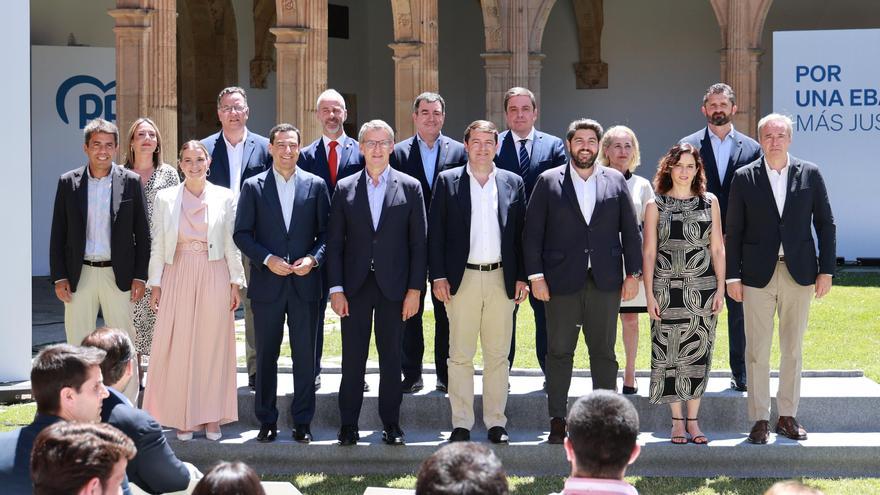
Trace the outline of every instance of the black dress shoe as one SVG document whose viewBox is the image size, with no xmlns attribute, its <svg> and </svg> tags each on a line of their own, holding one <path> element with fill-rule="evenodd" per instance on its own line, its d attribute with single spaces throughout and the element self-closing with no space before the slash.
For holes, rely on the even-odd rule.
<svg viewBox="0 0 880 495">
<path fill-rule="evenodd" d="M 501 426 L 494 426 L 488 430 L 488 439 L 491 443 L 498 444 L 507 444 L 509 441 L 509 436 L 505 428 Z"/>
<path fill-rule="evenodd" d="M 454 428 L 451 433 L 449 440 L 450 443 L 455 442 L 470 441 L 470 430 L 463 428 Z"/>
<path fill-rule="evenodd" d="M 402 393 L 408 394 L 412 394 L 422 390 L 424 385 L 421 377 L 415 377 L 411 378 L 404 378 L 401 383 L 402 389 Z"/>
<path fill-rule="evenodd" d="M 346 425 L 341 427 L 338 436 L 338 444 L 342 446 L 348 446 L 355 445 L 359 439 L 358 426 Z"/>
<path fill-rule="evenodd" d="M 747 386 L 745 382 L 738 381 L 734 379 L 732 379 L 730 383 L 730 388 L 736 391 L 741 392 L 747 392 Z"/>
<path fill-rule="evenodd" d="M 363 391 L 366 392 L 370 392 L 370 388 L 369 384 L 365 381 L 364 380 L 363 387 Z"/>
<path fill-rule="evenodd" d="M 275 441 L 277 437 L 277 424 L 273 423 L 271 424 L 263 423 L 256 438 L 258 442 L 266 443 Z"/>
<path fill-rule="evenodd" d="M 446 382 L 443 381 L 438 379 L 437 381 L 435 390 L 443 393 L 447 393 L 448 392 L 448 388 Z"/>
<path fill-rule="evenodd" d="M 398 424 L 390 424 L 385 426 L 383 433 L 383 440 L 386 444 L 391 445 L 404 445 L 404 433 L 400 428 Z"/>
<path fill-rule="evenodd" d="M 299 424 L 295 426 L 293 431 L 292 436 L 294 440 L 300 443 L 310 443 L 312 440 L 312 436 L 309 424 Z"/>
<path fill-rule="evenodd" d="M 255 391 L 255 383 L 256 375 L 251 373 L 248 377 L 248 386 L 250 390 Z"/>
<path fill-rule="evenodd" d="M 321 379 L 321 375 L 320 374 L 315 377 L 314 385 L 315 391 L 319 390 L 321 387 L 321 383 L 322 383 Z"/>
<path fill-rule="evenodd" d="M 550 431 L 547 442 L 550 444 L 562 444 L 566 435 L 566 419 L 555 417 L 551 419 Z"/>
</svg>

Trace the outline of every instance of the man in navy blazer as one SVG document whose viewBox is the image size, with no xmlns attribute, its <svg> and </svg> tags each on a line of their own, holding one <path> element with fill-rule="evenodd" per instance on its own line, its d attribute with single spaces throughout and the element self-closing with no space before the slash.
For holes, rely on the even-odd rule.
<svg viewBox="0 0 880 495">
<path fill-rule="evenodd" d="M 581 326 L 588 349 L 593 388 L 615 390 L 618 368 L 615 352 L 616 324 L 620 301 L 632 299 L 637 293 L 642 264 L 641 239 L 628 187 L 622 174 L 611 168 L 594 165 L 603 131 L 599 123 L 588 118 L 571 122 L 566 137 L 572 163 L 546 171 L 539 178 L 528 206 L 523 237 L 525 267 L 535 297 L 546 302 L 548 329 L 548 349 L 546 367 L 548 406 L 551 424 L 548 442 L 561 444 L 565 436 L 565 420 L 574 354 Z M 627 276 L 623 277 L 625 263 Z"/>
<path fill-rule="evenodd" d="M 221 130 L 201 140 L 211 157 L 208 180 L 213 184 L 231 189 L 237 199 L 244 181 L 266 170 L 271 166 L 271 156 L 268 150 L 268 140 L 263 136 L 250 132 L 246 126 L 249 115 L 246 91 L 239 87 L 227 87 L 219 93 L 217 105 L 217 114 L 221 124 Z M 256 371 L 256 355 L 254 343 L 254 326 L 250 302 L 246 294 L 246 290 L 243 286 L 240 290 L 240 296 L 245 315 L 245 346 L 246 362 L 249 378 L 249 385 L 253 390 Z M 243 259 L 246 277 L 250 279 L 248 259 Z"/>
<path fill-rule="evenodd" d="M 391 167 L 420 180 L 425 203 L 425 211 L 429 212 L 435 184 L 442 171 L 463 165 L 467 160 L 463 144 L 443 135 L 441 131 L 445 118 L 445 102 L 441 95 L 429 91 L 418 95 L 413 104 L 413 121 L 417 131 L 415 135 L 396 144 L 391 159 Z M 408 321 L 402 344 L 403 393 L 413 393 L 423 389 L 422 370 L 424 347 L 423 323 L 424 293 L 418 313 Z M 446 360 L 449 354 L 449 323 L 444 304 L 432 295 L 435 325 L 434 352 L 437 382 L 436 389 L 445 393 L 448 381 Z"/>
<path fill-rule="evenodd" d="M 530 90 L 520 87 L 513 87 L 506 92 L 504 99 L 504 107 L 508 129 L 499 135 L 500 143 L 495 161 L 499 168 L 515 172 L 524 179 L 526 200 L 530 198 L 533 189 L 540 174 L 549 169 L 567 163 L 565 148 L 561 139 L 537 130 L 534 125 L 538 117 L 538 111 L 534 95 Z M 542 371 L 545 371 L 545 359 L 547 351 L 547 330 L 544 304 L 530 295 L 529 300 L 534 312 L 535 326 L 535 346 L 536 356 Z M 509 359 L 512 368 L 514 362 L 516 346 L 516 309 L 514 315 L 514 329 Z"/>
<path fill-rule="evenodd" d="M 384 427 L 383 440 L 390 445 L 402 445 L 405 437 L 399 425 L 399 412 L 402 393 L 400 375 L 400 339 L 406 321 L 417 313 L 426 277 L 426 221 L 421 188 L 417 180 L 390 167 L 389 163 L 394 133 L 388 124 L 378 119 L 364 123 L 359 132 L 360 148 L 366 158 L 365 172 L 340 180 L 333 196 L 327 240 L 327 260 L 331 307 L 342 320 L 342 380 L 339 393 L 339 405 L 342 425 L 339 434 L 339 445 L 354 445 L 358 439 L 358 420 L 362 403 L 365 368 L 375 313 L 375 333 L 380 365 L 379 414 Z"/>
<path fill-rule="evenodd" d="M 167 442 L 161 425 L 145 411 L 132 404 L 121 392 L 131 380 L 134 373 L 133 363 L 135 358 L 134 347 L 126 333 L 118 329 L 103 327 L 94 331 L 83 340 L 82 345 L 99 349 L 107 353 L 100 365 L 104 382 L 109 394 L 102 403 L 101 421 L 116 427 L 132 440 L 137 450 L 135 457 L 128 461 L 126 472 L 129 481 L 148 493 L 161 493 L 182 491 L 194 487 L 201 474 L 193 465 L 181 462 L 176 456 Z"/>
<path fill-rule="evenodd" d="M 277 365 L 286 316 L 293 363 L 294 395 L 290 410 L 294 423 L 293 439 L 305 444 L 312 440 L 310 424 L 315 412 L 315 345 L 319 303 L 324 291 L 317 267 L 324 263 L 325 235 L 329 212 L 329 196 L 324 180 L 296 167 L 299 152 L 300 130 L 289 124 L 279 124 L 270 131 L 270 138 L 273 167 L 245 182 L 238 204 L 233 238 L 236 244 L 251 261 L 251 278 L 248 290 L 254 312 L 257 358 L 255 413 L 262 426 L 256 440 L 267 442 L 274 441 L 277 434 Z"/>
<path fill-rule="evenodd" d="M 701 111 L 707 120 L 707 127 L 681 139 L 680 143 L 689 143 L 699 150 L 704 166 L 708 191 L 713 193 L 718 198 L 721 211 L 722 229 L 726 226 L 727 206 L 731 183 L 735 173 L 738 169 L 756 160 L 761 154 L 760 146 L 756 141 L 735 129 L 732 123 L 732 117 L 736 114 L 737 108 L 734 90 L 728 85 L 721 82 L 709 86 L 704 96 Z M 727 310 L 729 347 L 729 360 L 731 372 L 731 388 L 740 391 L 747 391 L 747 376 L 745 362 L 745 336 L 742 304 L 731 298 L 729 294 L 725 294 Z"/>
<path fill-rule="evenodd" d="M 337 182 L 343 178 L 360 172 L 364 167 L 363 157 L 356 140 L 346 135 L 343 126 L 347 118 L 347 112 L 345 100 L 340 93 L 333 89 L 328 89 L 319 95 L 316 105 L 316 117 L 322 128 L 322 136 L 302 149 L 296 166 L 323 179 L 332 198 Z M 328 299 L 328 287 L 326 267 L 322 265 L 319 269 L 322 280 L 324 293 L 319 304 L 319 319 L 317 323 L 315 382 L 316 389 L 320 387 L 321 357 L 322 359 L 324 316 Z"/>
<path fill-rule="evenodd" d="M 811 299 L 824 297 L 830 290 L 836 262 L 836 228 L 825 184 L 818 167 L 788 154 L 793 128 L 791 118 L 778 114 L 771 114 L 758 121 L 758 135 L 764 156 L 737 171 L 732 183 L 727 214 L 726 255 L 727 290 L 733 299 L 744 302 L 746 341 L 745 356 L 749 379 L 748 402 L 749 419 L 755 422 L 748 438 L 750 443 L 765 444 L 769 440 L 770 398 L 770 354 L 774 329 L 774 318 L 778 313 L 780 354 L 779 383 L 776 398 L 779 418 L 775 429 L 776 433 L 795 440 L 805 440 L 808 434 L 796 419 L 800 395 L 803 337 L 806 330 Z"/>
</svg>

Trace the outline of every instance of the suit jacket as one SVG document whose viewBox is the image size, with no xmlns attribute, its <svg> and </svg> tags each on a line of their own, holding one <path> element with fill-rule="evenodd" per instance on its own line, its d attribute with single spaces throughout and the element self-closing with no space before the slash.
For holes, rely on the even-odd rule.
<svg viewBox="0 0 880 495">
<path fill-rule="evenodd" d="M 131 406 L 127 399 L 117 390 L 107 386 L 109 395 L 102 403 L 101 421 L 116 427 L 132 439 L 137 449 L 137 455 L 128 462 L 126 473 L 130 482 L 134 483 L 141 489 L 150 493 L 161 493 L 178 491 L 186 489 L 190 481 L 190 474 L 185 465 L 177 458 L 167 442 L 161 426 L 145 411 Z"/>
<path fill-rule="evenodd" d="M 551 294 L 570 294 L 583 288 L 587 277 L 588 261 L 591 266 L 593 277 L 598 288 L 605 291 L 619 289 L 623 281 L 624 259 L 627 274 L 640 271 L 642 266 L 641 241 L 634 209 L 625 179 L 621 173 L 608 167 L 594 166 L 597 192 L 596 202 L 589 226 L 585 220 L 579 205 L 570 172 L 570 166 L 566 164 L 543 173 L 539 178 L 527 209 L 523 245 L 525 268 L 527 275 L 543 273 Z"/>
<path fill-rule="evenodd" d="M 30 460 L 34 442 L 36 437 L 41 431 L 55 422 L 62 421 L 61 417 L 37 413 L 32 423 L 25 427 L 11 431 L 0 433 L 0 485 L 3 489 L 3 493 L 15 495 L 32 493 L 33 489 L 30 473 Z"/>
<path fill-rule="evenodd" d="M 461 283 L 468 258 L 470 246 L 471 208 L 470 176 L 464 166 L 441 173 L 437 181 L 429 222 L 429 249 L 430 273 L 433 280 L 444 278 L 448 279 L 452 295 L 456 293 Z M 498 219 L 501 235 L 501 257 L 505 286 L 509 298 L 515 298 L 515 282 L 526 280 L 522 259 L 522 231 L 525 218 L 525 197 L 523 181 L 519 176 L 505 170 L 497 169 L 495 180 L 498 199 Z"/>
<path fill-rule="evenodd" d="M 435 185 L 439 176 L 442 171 L 464 165 L 467 161 L 467 155 L 463 144 L 441 134 L 434 145 L 439 147 L 433 177 L 426 177 L 417 136 L 414 136 L 396 144 L 390 159 L 390 163 L 393 168 L 419 180 L 423 193 L 426 212 L 429 211 Z"/>
<path fill-rule="evenodd" d="M 728 279 L 741 279 L 743 284 L 753 287 L 765 287 L 771 279 L 777 264 L 779 245 L 783 246 L 786 266 L 793 279 L 803 286 L 814 284 L 818 273 L 834 274 L 836 261 L 836 229 L 824 180 L 815 164 L 790 156 L 786 196 L 782 215 L 779 214 L 769 181 L 763 157 L 737 171 L 732 183 L 727 214 L 726 253 L 726 275 Z M 815 243 L 810 226 L 815 229 L 818 246 L 818 262 Z"/>
<path fill-rule="evenodd" d="M 325 182 L 311 173 L 298 169 L 294 179 L 295 195 L 289 228 L 285 225 L 274 173 L 271 169 L 246 181 L 239 197 L 234 236 L 235 243 L 250 260 L 250 285 L 248 291 L 249 298 L 261 302 L 274 302 L 279 296 L 286 278 L 291 278 L 295 289 L 301 299 L 308 301 L 318 301 L 325 290 L 322 286 L 320 273 L 315 269 L 305 276 L 291 275 L 287 277 L 276 276 L 263 262 L 270 253 L 292 262 L 306 255 L 313 256 L 321 267 L 324 263 L 327 224 L 329 216 L 329 196 Z"/>
<path fill-rule="evenodd" d="M 244 145 L 242 157 L 241 176 L 237 179 L 241 185 L 245 180 L 270 168 L 272 163 L 272 158 L 268 151 L 269 143 L 267 138 L 252 132 L 248 130 Z M 226 145 L 221 130 L 201 140 L 211 156 L 210 174 L 207 179 L 213 184 L 227 188 L 231 188 L 230 168 Z"/>
<path fill-rule="evenodd" d="M 112 184 L 110 213 L 111 217 L 111 259 L 116 285 L 122 291 L 129 291 L 133 279 L 146 280 L 150 248 L 150 227 L 148 222 L 144 195 L 138 175 L 114 163 L 110 172 Z M 88 174 L 85 166 L 63 174 L 59 179 L 55 200 L 50 239 L 50 269 L 52 281 L 67 279 L 75 293 L 80 278 L 85 252 L 88 211 Z"/>
<path fill-rule="evenodd" d="M 762 152 L 760 146 L 755 140 L 733 128 L 730 133 L 734 142 L 731 151 L 724 177 L 720 177 L 711 141 L 707 127 L 681 139 L 680 143 L 689 143 L 698 149 L 704 166 L 708 191 L 713 193 L 719 200 L 720 211 L 722 220 L 722 228 L 726 228 L 726 213 L 730 190 L 730 186 L 736 171 L 742 167 L 753 162 L 761 156 Z"/>
<path fill-rule="evenodd" d="M 356 295 L 366 280 L 373 262 L 377 284 L 386 298 L 396 301 L 403 300 L 407 289 L 423 290 L 427 273 L 426 219 L 421 188 L 417 180 L 392 168 L 388 179 L 378 227 L 374 230 L 367 194 L 367 174 L 366 169 L 357 175 L 347 177 L 338 182 L 332 201 L 327 240 L 327 266 L 329 287 L 341 286 L 349 297 Z"/>
<path fill-rule="evenodd" d="M 302 149 L 297 163 L 297 167 L 321 178 L 326 184 L 332 198 L 335 188 L 330 182 L 327 153 L 323 144 L 323 137 L 319 137 L 305 148 Z M 363 170 L 365 163 L 356 140 L 346 135 L 342 146 L 337 148 L 337 155 L 338 159 L 336 180 L 337 184 L 341 179 L 355 174 Z"/>
<path fill-rule="evenodd" d="M 230 282 L 243 287 L 246 283 L 240 253 L 234 244 L 232 236 L 235 218 L 235 204 L 232 192 L 227 188 L 207 183 L 204 192 L 204 200 L 207 204 L 207 226 L 208 260 L 219 260 L 225 258 L 230 275 Z M 185 182 L 177 186 L 160 190 L 157 194 L 154 204 L 152 222 L 154 236 L 152 242 L 149 266 L 149 286 L 161 286 L 162 273 L 166 264 L 173 264 L 178 239 L 182 200 L 185 189 Z"/>
<path fill-rule="evenodd" d="M 534 129 L 534 139 L 530 153 L 530 165 L 527 173 L 522 176 L 525 186 L 526 200 L 530 198 L 538 177 L 547 170 L 568 163 L 562 139 Z M 511 131 L 507 130 L 498 135 L 501 145 L 494 161 L 498 167 L 519 174 L 519 158 Z"/>
</svg>

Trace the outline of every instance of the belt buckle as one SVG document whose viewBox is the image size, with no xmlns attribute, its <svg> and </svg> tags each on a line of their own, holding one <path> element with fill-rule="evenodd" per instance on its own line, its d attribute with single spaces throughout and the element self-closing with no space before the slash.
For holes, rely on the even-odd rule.
<svg viewBox="0 0 880 495">
<path fill-rule="evenodd" d="M 190 244 L 190 250 L 194 252 L 199 253 L 205 251 L 204 243 L 200 241 L 191 241 Z"/>
</svg>

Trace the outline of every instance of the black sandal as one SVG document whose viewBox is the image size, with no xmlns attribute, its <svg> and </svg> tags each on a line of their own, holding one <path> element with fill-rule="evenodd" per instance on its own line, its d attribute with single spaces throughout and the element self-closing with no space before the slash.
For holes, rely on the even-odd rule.
<svg viewBox="0 0 880 495">
<path fill-rule="evenodd" d="M 686 445 L 688 442 L 688 438 L 685 436 L 671 436 L 670 442 L 675 445 Z M 672 417 L 671 419 L 674 421 L 685 421 L 685 418 L 680 418 Z"/>
<path fill-rule="evenodd" d="M 696 435 L 698 436 L 691 437 L 690 441 L 697 445 L 707 445 L 709 441 L 705 435 Z M 686 418 L 686 421 L 697 421 L 699 418 Z"/>
</svg>

